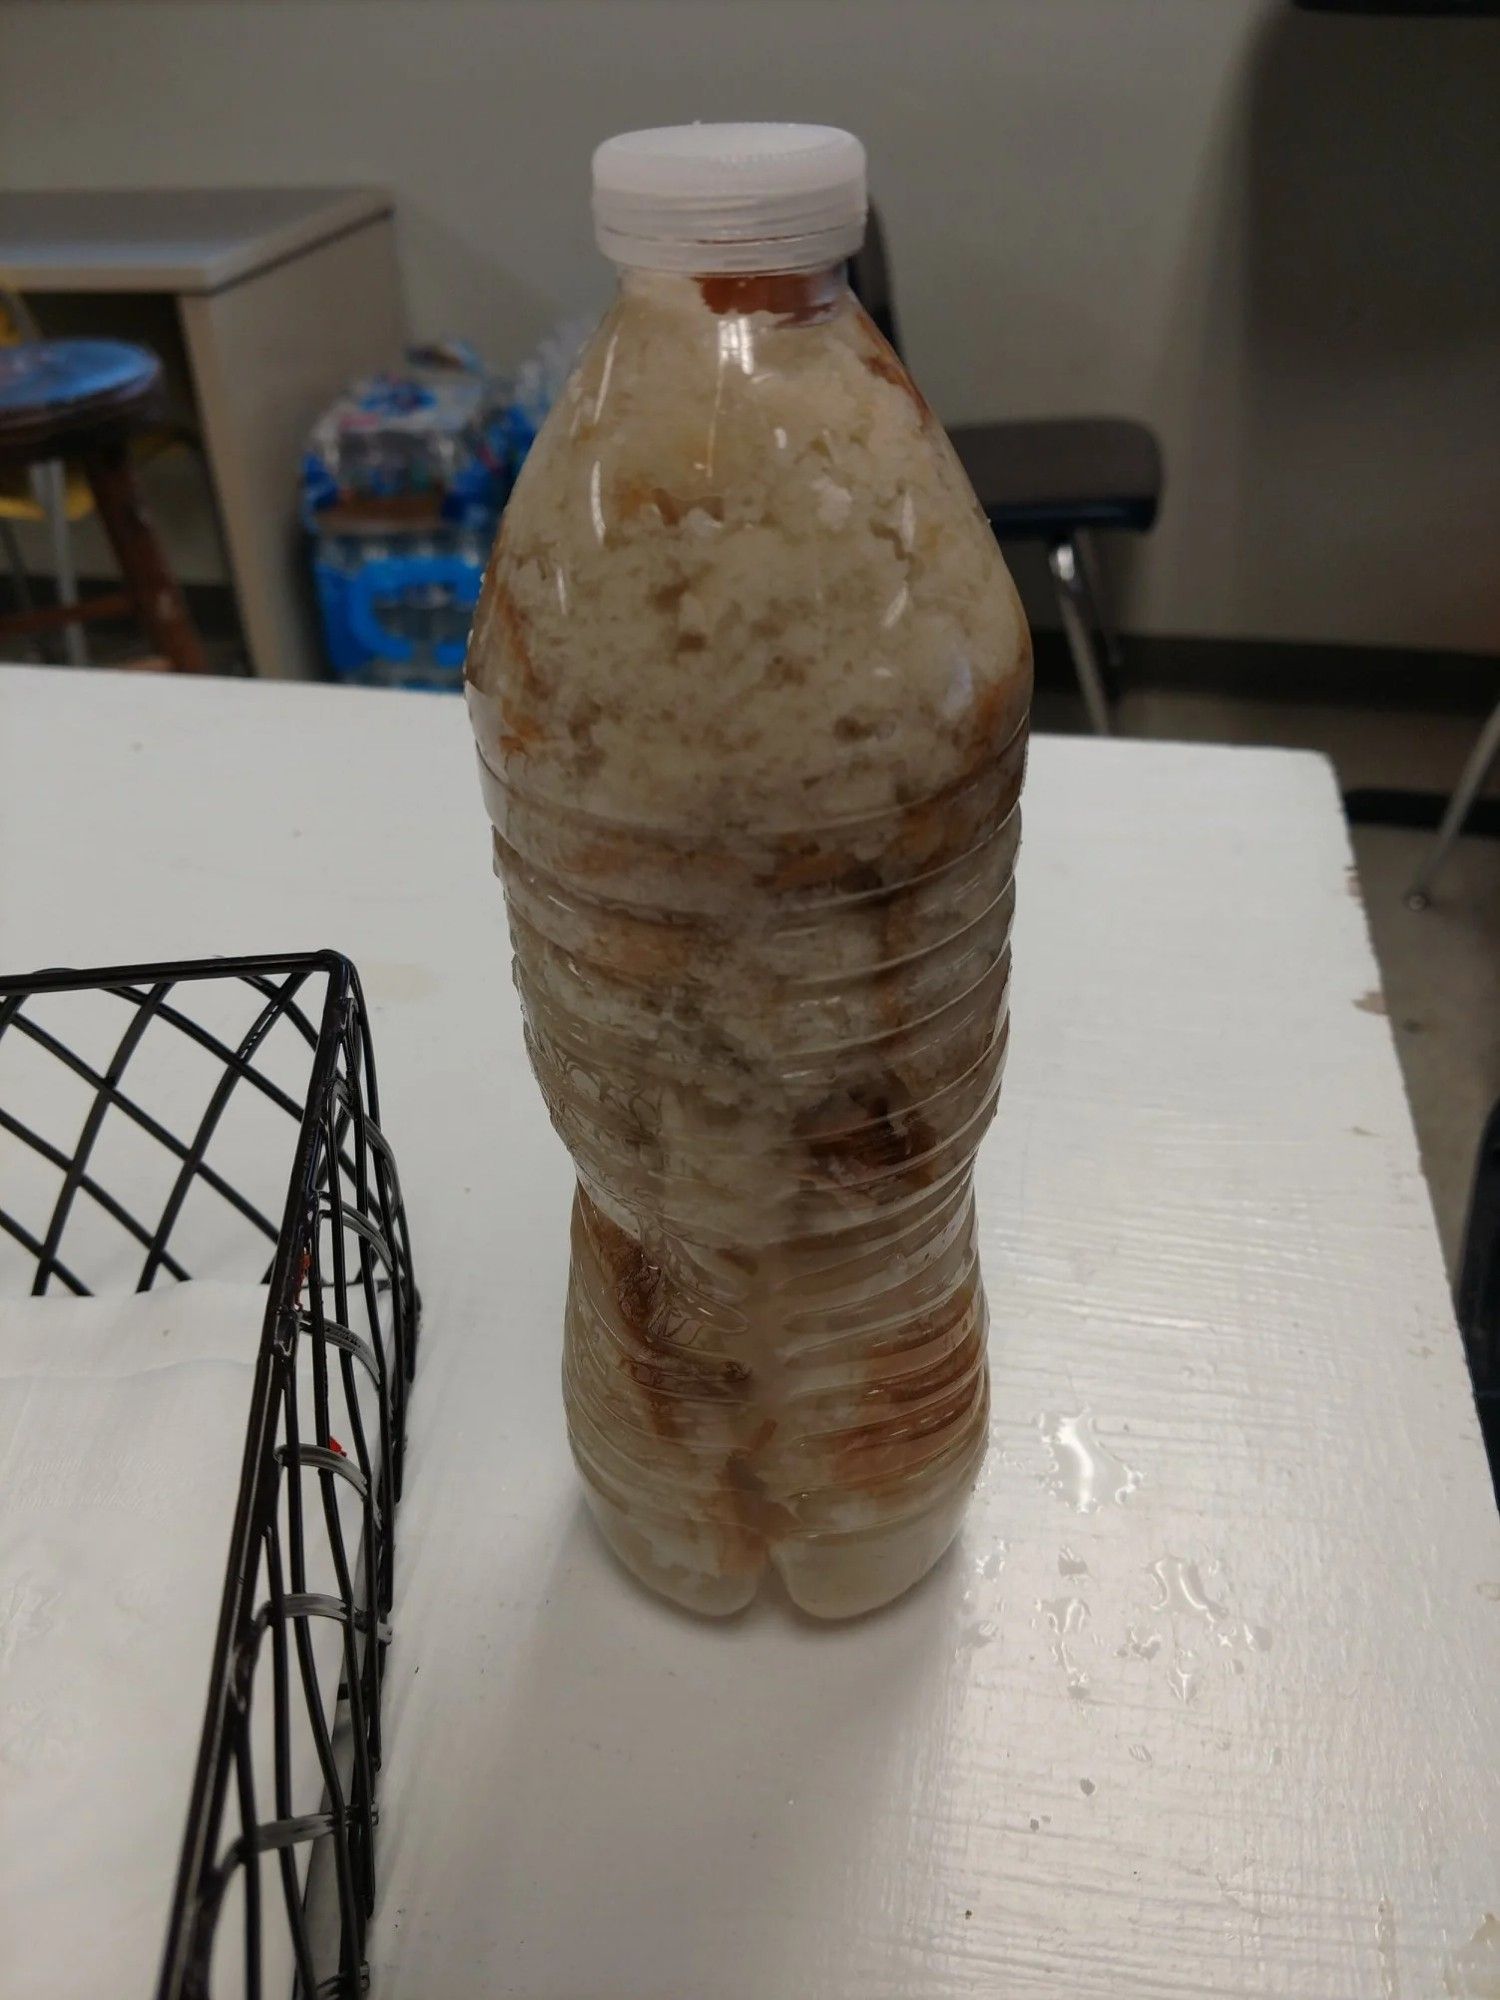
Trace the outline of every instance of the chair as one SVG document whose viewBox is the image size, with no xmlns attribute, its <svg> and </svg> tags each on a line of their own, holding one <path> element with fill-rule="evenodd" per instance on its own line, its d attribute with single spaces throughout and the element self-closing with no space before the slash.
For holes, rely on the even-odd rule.
<svg viewBox="0 0 1500 2000">
<path fill-rule="evenodd" d="M 123 589 L 82 600 L 0 614 L 0 637 L 61 629 L 79 621 L 132 613 L 157 652 L 175 671 L 202 672 L 208 667 L 202 644 L 145 509 L 128 453 L 129 438 L 160 406 L 162 373 L 159 361 L 144 349 L 111 340 L 26 341 L 0 349 L 0 473 L 59 461 L 75 463 L 84 475 L 121 570 Z"/>
<path fill-rule="evenodd" d="M 1045 547 L 1065 636 L 1091 725 L 1098 734 L 1110 733 L 1110 698 L 1120 662 L 1118 641 L 1108 614 L 1093 537 L 1095 530 L 1149 531 L 1157 517 L 1162 487 L 1162 457 L 1154 434 L 1141 423 L 1117 418 L 1047 418 L 956 426 L 948 433 L 992 528 L 1001 540 L 1041 542 Z M 864 246 L 850 262 L 850 285 L 883 336 L 901 352 L 882 226 L 872 207 Z"/>
</svg>

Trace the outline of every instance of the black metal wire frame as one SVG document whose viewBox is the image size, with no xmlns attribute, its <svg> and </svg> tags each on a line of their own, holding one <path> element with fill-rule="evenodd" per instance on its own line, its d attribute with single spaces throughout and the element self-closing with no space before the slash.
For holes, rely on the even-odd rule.
<svg viewBox="0 0 1500 2000">
<path fill-rule="evenodd" d="M 194 961 L 0 979 L 0 1033 L 26 1036 L 96 1091 L 71 1154 L 0 1106 L 0 1126 L 63 1172 L 49 1224 L 40 1236 L 0 1206 L 0 1226 L 36 1260 L 32 1291 L 91 1289 L 68 1259 L 68 1223 L 81 1197 L 100 1206 L 144 1251 L 136 1289 L 190 1274 L 172 1245 L 185 1200 L 196 1182 L 214 1192 L 274 1247 L 204 1720 L 159 1976 L 156 2000 L 207 2000 L 218 1919 L 236 1876 L 243 1882 L 245 1996 L 262 2000 L 266 1925 L 284 1920 L 300 1995 L 356 1996 L 366 1989 L 365 1934 L 374 1899 L 382 1667 L 392 1598 L 394 1510 L 401 1494 L 407 1393 L 415 1360 L 419 1307 L 396 1163 L 379 1126 L 379 1100 L 366 1013 L 354 965 L 336 952 Z M 238 1088 L 259 1092 L 297 1124 L 293 1165 L 279 1225 L 205 1158 L 226 1107 Z M 188 1139 L 175 1134 L 124 1089 L 128 1065 L 148 1030 L 171 1028 L 217 1057 L 224 1069 Z M 179 1163 L 159 1216 L 147 1222 L 88 1170 L 100 1128 L 110 1110 L 127 1118 Z M 26 1010 L 45 996 L 88 990 L 116 996 L 131 1012 L 111 1062 L 95 1069 Z M 264 1001 L 248 1031 L 232 1046 L 185 1011 L 180 990 L 205 981 L 241 981 Z M 337 1905 L 337 1964 L 320 1965 L 310 1930 L 298 1849 L 326 1844 Z M 256 1067 L 256 1053 L 283 1018 L 308 1042 L 311 1072 L 301 1101 Z M 270 1647 L 274 1797 L 258 1799 L 251 1729 L 258 1663 Z M 338 1746 L 315 1671 L 312 1620 L 332 1620 L 343 1630 Z M 291 1757 L 294 1723 L 311 1734 L 323 1783 L 322 1810 L 294 1812 Z M 338 1587 L 334 1593 L 309 1588 L 308 1541 L 320 1514 Z M 351 1551 L 338 1508 L 341 1482 L 357 1498 L 361 1533 Z M 359 1404 L 358 1373 L 374 1388 L 379 1436 L 367 1435 Z M 331 1431 L 333 1384 L 338 1383 L 347 1445 Z M 303 1004 L 322 982 L 321 1010 Z"/>
</svg>

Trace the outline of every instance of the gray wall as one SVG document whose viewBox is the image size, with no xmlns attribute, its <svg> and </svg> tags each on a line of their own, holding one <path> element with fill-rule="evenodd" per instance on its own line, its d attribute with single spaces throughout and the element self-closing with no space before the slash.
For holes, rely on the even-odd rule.
<svg viewBox="0 0 1500 2000">
<path fill-rule="evenodd" d="M 471 330 L 499 364 L 515 359 L 553 318 L 601 296 L 586 214 L 586 157 L 597 138 L 628 125 L 703 117 L 793 116 L 845 123 L 865 137 L 891 238 L 908 346 L 917 373 L 946 417 L 1113 409 L 1147 417 L 1161 432 L 1170 468 L 1167 510 L 1154 540 L 1118 565 L 1130 623 L 1139 630 L 1500 649 L 1500 24 L 1319 19 L 1272 0 L 250 0 L 32 2 L 0 5 L 0 176 L 11 186 L 342 180 L 387 182 L 398 196 L 402 261 L 416 328 Z"/>
</svg>

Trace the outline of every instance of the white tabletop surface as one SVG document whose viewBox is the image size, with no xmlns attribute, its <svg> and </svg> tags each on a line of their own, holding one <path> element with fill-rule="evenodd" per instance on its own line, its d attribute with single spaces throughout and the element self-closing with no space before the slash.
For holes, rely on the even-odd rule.
<svg viewBox="0 0 1500 2000">
<path fill-rule="evenodd" d="M 556 1388 L 569 1173 L 526 1070 L 462 705 L 444 697 L 0 669 L 0 959 L 9 967 L 336 944 L 357 958 L 372 1002 L 386 1122 L 400 1157 L 426 1311 L 402 1514 L 373 1969 L 380 2000 L 1184 2000 L 1188 1996 L 1401 2000 L 1500 1995 L 1500 1538 L 1428 1202 L 1329 769 L 1298 753 L 1041 739 L 1026 791 L 1011 1070 L 979 1174 L 995 1387 L 992 1450 L 960 1544 L 929 1582 L 892 1610 L 849 1627 L 818 1629 L 765 1602 L 731 1625 L 701 1625 L 646 1598 L 611 1567 L 579 1512 Z"/>
<path fill-rule="evenodd" d="M 0 191 L 0 284 L 22 292 L 213 291 L 392 211 L 390 195 L 370 188 L 212 188 Z"/>
</svg>

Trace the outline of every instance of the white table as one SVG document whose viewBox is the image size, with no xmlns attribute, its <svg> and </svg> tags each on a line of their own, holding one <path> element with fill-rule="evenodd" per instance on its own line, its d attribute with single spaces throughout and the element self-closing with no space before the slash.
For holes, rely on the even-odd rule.
<svg viewBox="0 0 1500 2000">
<path fill-rule="evenodd" d="M 299 464 L 312 421 L 352 377 L 398 361 L 404 338 L 390 195 L 377 189 L 271 187 L 0 192 L 0 286 L 27 295 L 45 331 L 140 334 L 165 347 L 169 381 L 184 373 L 215 493 L 229 566 L 252 666 L 261 676 L 316 675 L 321 663 L 296 515 Z M 137 317 L 141 301 L 163 300 L 176 323 Z"/>
<path fill-rule="evenodd" d="M 356 956 L 372 998 L 383 1098 L 408 1193 L 426 1316 L 399 1554 L 374 1977 L 381 2000 L 1145 2000 L 1258 1995 L 1384 2000 L 1499 1993 L 1500 1757 L 1500 1538 L 1427 1200 L 1329 769 L 1305 754 L 1042 739 L 1027 790 L 1011 1074 L 981 1169 L 984 1252 L 994 1321 L 994 1445 L 959 1548 L 918 1593 L 864 1624 L 816 1630 L 768 1603 L 731 1626 L 702 1625 L 648 1600 L 611 1567 L 579 1514 L 556 1384 L 569 1174 L 526 1071 L 461 704 L 439 697 L 0 671 L 0 952 L 9 967 L 335 943 Z"/>
</svg>

